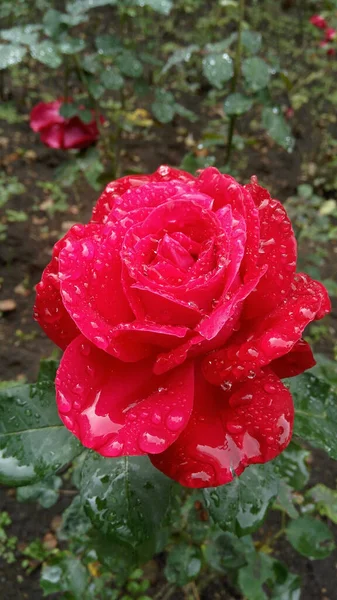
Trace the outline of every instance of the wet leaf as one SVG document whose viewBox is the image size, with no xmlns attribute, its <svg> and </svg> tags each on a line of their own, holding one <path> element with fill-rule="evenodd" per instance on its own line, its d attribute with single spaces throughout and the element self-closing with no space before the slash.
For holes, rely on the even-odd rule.
<svg viewBox="0 0 337 600">
<path fill-rule="evenodd" d="M 69 0 L 66 4 L 66 9 L 68 13 L 84 13 L 88 11 L 93 8 L 96 8 L 109 5 L 114 7 L 117 3 L 117 0 Z"/>
<path fill-rule="evenodd" d="M 45 40 L 40 43 L 32 44 L 30 47 L 30 52 L 33 58 L 46 65 L 52 68 L 56 68 L 60 66 L 62 62 L 62 60 L 57 51 L 56 45 L 49 41 Z"/>
<path fill-rule="evenodd" d="M 37 502 L 44 508 L 49 508 L 55 504 L 59 497 L 59 489 L 62 484 L 62 479 L 56 476 L 52 476 L 45 479 L 34 484 L 17 488 L 17 500 L 20 502 Z"/>
<path fill-rule="evenodd" d="M 267 510 L 277 495 L 278 491 L 278 479 L 271 464 L 255 465 L 248 467 L 240 477 L 234 479 L 231 483 L 215 488 L 208 488 L 203 491 L 206 505 L 215 523 L 225 530 L 234 532 L 238 535 L 243 535 L 255 531 L 262 523 L 266 515 Z"/>
<path fill-rule="evenodd" d="M 133 0 L 134 5 L 142 7 L 147 6 L 151 8 L 155 11 L 160 13 L 164 15 L 169 15 L 173 5 L 173 0 Z"/>
<path fill-rule="evenodd" d="M 136 56 L 133 52 L 125 50 L 116 58 L 116 63 L 122 74 L 133 78 L 137 78 L 141 76 L 143 72 L 143 67 L 142 63 L 138 60 Z"/>
<path fill-rule="evenodd" d="M 319 513 L 319 514 L 328 518 L 332 521 L 337 524 L 337 491 L 329 488 L 323 484 L 318 484 L 306 492 L 305 497 L 315 503 L 316 509 Z"/>
<path fill-rule="evenodd" d="M 196 546 L 192 546 L 186 543 L 182 542 L 174 545 L 168 555 L 164 572 L 166 577 L 169 582 L 178 586 L 183 586 L 197 577 L 201 569 L 202 563 L 200 549 Z"/>
<path fill-rule="evenodd" d="M 0 31 L 0 37 L 3 39 L 19 45 L 21 44 L 25 44 L 29 45 L 36 42 L 38 37 L 38 31 L 42 27 L 38 25 L 27 25 L 20 27 L 13 27 L 13 28 Z"/>
<path fill-rule="evenodd" d="M 5 69 L 13 65 L 20 63 L 27 51 L 25 47 L 12 44 L 0 44 L 0 70 Z"/>
<path fill-rule="evenodd" d="M 6 485 L 22 485 L 29 484 L 44 478 L 72 460 L 80 452 L 82 448 L 78 440 L 64 427 L 59 418 L 56 405 L 54 384 L 52 380 L 48 380 L 46 372 L 52 368 L 43 366 L 41 376 L 36 384 L 27 384 L 1 389 L 0 396 L 0 482 Z"/>
<path fill-rule="evenodd" d="M 289 125 L 281 113 L 279 108 L 275 107 L 265 107 L 262 112 L 262 124 L 266 129 L 271 138 L 277 142 L 281 146 L 289 152 L 293 150 L 295 142 L 293 135 L 292 137 L 291 129 Z"/>
<path fill-rule="evenodd" d="M 121 44 L 120 40 L 116 37 L 112 35 L 108 35 L 104 34 L 105 35 L 100 35 L 95 38 L 95 44 L 99 54 L 101 54 L 105 56 L 109 55 L 113 55 L 121 50 Z"/>
<path fill-rule="evenodd" d="M 70 592 L 75 600 L 82 600 L 87 588 L 89 576 L 88 571 L 78 558 L 76 558 L 63 552 L 60 557 L 52 558 L 52 564 L 43 567 L 40 580 L 40 584 L 45 594 L 48 595 L 59 592 Z"/>
<path fill-rule="evenodd" d="M 246 561 L 244 553 L 244 547 L 240 539 L 231 533 L 227 532 L 217 531 L 213 536 L 212 534 L 204 547 L 203 553 L 206 561 L 209 566 L 217 571 L 225 574 L 230 569 L 237 569 L 243 566 Z"/>
<path fill-rule="evenodd" d="M 112 90 L 118 90 L 122 88 L 124 84 L 124 79 L 118 70 L 114 68 L 109 68 L 104 71 L 101 75 L 101 81 L 105 88 Z"/>
<path fill-rule="evenodd" d="M 58 42 L 58 48 L 62 54 L 70 55 L 72 54 L 76 54 L 80 52 L 84 49 L 86 45 L 84 40 L 80 38 L 74 38 L 69 36 Z"/>
<path fill-rule="evenodd" d="M 202 62 L 203 72 L 205 76 L 211 84 L 219 89 L 222 89 L 224 83 L 230 79 L 231 79 L 234 73 L 233 62 L 231 58 L 226 52 L 222 54 L 212 54 L 208 55 L 204 58 Z"/>
<path fill-rule="evenodd" d="M 287 381 L 294 400 L 295 408 L 295 416 L 294 433 L 309 442 L 315 447 L 321 448 L 327 452 L 331 458 L 337 460 L 337 439 L 336 435 L 337 427 L 337 394 L 333 392 L 331 386 L 326 382 L 319 379 L 311 374 L 304 374 Z"/>
<path fill-rule="evenodd" d="M 273 462 L 276 473 L 278 473 L 280 477 L 284 479 L 289 486 L 295 490 L 300 490 L 308 483 L 310 475 L 306 462 L 310 455 L 310 452 L 299 447 L 299 446 L 292 442 Z"/>
<path fill-rule="evenodd" d="M 146 542 L 155 542 L 155 538 L 161 527 L 170 502 L 171 480 L 153 467 L 147 457 L 125 457 L 118 459 L 112 459 L 104 458 L 97 454 L 91 453 L 85 462 L 82 473 L 81 488 L 81 494 L 87 513 L 95 526 L 105 535 L 109 535 L 113 540 L 125 542 L 133 547 L 137 547 Z"/>
<path fill-rule="evenodd" d="M 166 73 L 168 71 L 174 66 L 178 65 L 182 63 L 187 63 L 195 52 L 199 51 L 200 47 L 197 45 L 193 44 L 183 48 L 179 48 L 170 56 L 162 70 L 162 73 Z"/>
<path fill-rule="evenodd" d="M 57 537 L 61 540 L 65 540 L 77 538 L 83 539 L 83 536 L 88 532 L 92 525 L 90 520 L 84 510 L 82 500 L 78 494 L 74 499 L 70 505 L 62 514 L 62 523 L 57 532 Z"/>
<path fill-rule="evenodd" d="M 243 31 L 241 37 L 242 41 L 242 45 L 252 54 L 256 54 L 260 50 L 262 41 L 262 37 L 260 33 L 254 31 L 246 30 L 248 31 Z"/>
<path fill-rule="evenodd" d="M 227 115 L 232 116 L 232 115 L 239 116 L 245 113 L 250 110 L 254 102 L 249 98 L 240 93 L 233 93 L 228 96 L 224 102 L 224 110 Z"/>
<path fill-rule="evenodd" d="M 333 535 L 326 524 L 316 519 L 309 516 L 304 516 L 290 522 L 286 532 L 287 539 L 295 549 L 301 554 L 313 560 L 318 559 L 322 559 L 328 557 L 335 548 L 335 545 Z"/>
<path fill-rule="evenodd" d="M 258 57 L 252 57 L 244 60 L 242 64 L 242 71 L 247 84 L 252 91 L 256 92 L 267 87 L 270 79 L 270 69 L 264 60 Z"/>
</svg>

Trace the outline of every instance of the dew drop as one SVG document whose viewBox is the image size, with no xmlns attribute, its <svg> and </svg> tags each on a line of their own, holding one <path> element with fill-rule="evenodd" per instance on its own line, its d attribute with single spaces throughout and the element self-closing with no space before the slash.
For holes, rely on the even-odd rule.
<svg viewBox="0 0 337 600">
<path fill-rule="evenodd" d="M 89 344 L 85 342 L 83 342 L 80 347 L 80 351 L 82 355 L 87 356 L 90 354 L 91 348 Z"/>
<path fill-rule="evenodd" d="M 71 410 L 72 404 L 71 402 L 62 392 L 58 391 L 57 400 L 58 407 L 61 413 L 67 413 Z"/>
<path fill-rule="evenodd" d="M 148 432 L 143 432 L 139 437 L 138 442 L 140 450 L 147 453 L 158 453 L 164 450 L 166 443 L 165 439 L 159 437 L 155 435 L 152 435 Z"/>
<path fill-rule="evenodd" d="M 179 409 L 177 408 L 171 411 L 168 415 L 166 419 L 166 424 L 168 429 L 172 431 L 176 431 L 182 428 L 185 422 L 185 416 L 183 412 Z"/>
</svg>

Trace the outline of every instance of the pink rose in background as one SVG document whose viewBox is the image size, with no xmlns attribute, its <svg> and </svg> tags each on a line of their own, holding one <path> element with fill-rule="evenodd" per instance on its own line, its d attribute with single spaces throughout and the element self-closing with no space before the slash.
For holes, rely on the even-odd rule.
<svg viewBox="0 0 337 600">
<path fill-rule="evenodd" d="M 325 40 L 328 42 L 333 41 L 336 37 L 336 29 L 329 27 L 326 29 L 325 30 Z"/>
<path fill-rule="evenodd" d="M 320 29 L 325 29 L 328 25 L 326 21 L 322 16 L 318 15 L 313 15 L 310 19 L 310 23 L 316 27 Z"/>
<path fill-rule="evenodd" d="M 294 411 L 291 394 L 280 379 L 299 374 L 315 364 L 310 347 L 302 338 L 305 327 L 312 321 L 323 317 L 331 309 L 325 286 L 302 273 L 296 273 L 297 250 L 293 231 L 284 207 L 253 179 L 250 185 L 242 186 L 233 178 L 210 166 L 195 176 L 162 165 L 155 174 L 124 177 L 108 185 L 95 206 L 91 221 L 85 225 L 75 225 L 54 247 L 53 256 L 36 289 L 35 317 L 50 338 L 65 350 L 55 380 L 59 413 L 64 424 L 84 445 L 107 457 L 147 454 L 157 468 L 183 485 L 196 488 L 221 485 L 241 474 L 248 465 L 272 460 L 288 445 L 292 434 Z"/>
<path fill-rule="evenodd" d="M 99 138 L 99 133 L 94 113 L 92 110 L 92 121 L 88 123 L 84 123 L 77 115 L 70 118 L 63 117 L 59 112 L 60 108 L 64 102 L 60 99 L 49 103 L 39 102 L 32 110 L 30 116 L 30 125 L 33 130 L 40 133 L 40 138 L 43 143 L 51 148 L 66 149 L 76 149 L 85 148 L 93 144 Z M 100 117 L 100 122 L 104 121 L 103 117 Z"/>
</svg>

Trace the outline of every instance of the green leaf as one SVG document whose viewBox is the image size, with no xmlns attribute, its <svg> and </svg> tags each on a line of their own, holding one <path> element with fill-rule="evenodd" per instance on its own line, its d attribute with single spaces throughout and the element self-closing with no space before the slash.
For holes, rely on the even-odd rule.
<svg viewBox="0 0 337 600">
<path fill-rule="evenodd" d="M 274 505 L 275 509 L 279 508 L 288 514 L 290 518 L 294 519 L 298 518 L 299 514 L 294 504 L 292 493 L 292 489 L 282 478 L 279 483 L 279 489 L 277 499 Z"/>
<path fill-rule="evenodd" d="M 67 119 L 77 115 L 78 111 L 78 108 L 76 104 L 66 102 L 61 105 L 59 110 L 59 114 L 65 118 Z"/>
<path fill-rule="evenodd" d="M 241 36 L 242 44 L 251 54 L 255 54 L 258 53 L 261 48 L 262 41 L 262 37 L 260 33 L 248 30 L 247 31 L 243 31 Z"/>
<path fill-rule="evenodd" d="M 0 390 L 0 482 L 6 485 L 22 485 L 29 484 L 44 478 L 72 460 L 80 452 L 82 447 L 77 439 L 63 425 L 59 419 L 55 399 L 54 382 L 46 380 L 45 370 L 36 384 L 26 384 Z"/>
<path fill-rule="evenodd" d="M 201 556 L 201 552 L 198 547 L 189 545 L 183 542 L 181 542 L 174 545 L 171 551 L 169 552 L 164 572 L 168 582 L 179 586 L 183 586 L 197 577 L 201 569 L 202 563 Z"/>
<path fill-rule="evenodd" d="M 210 83 L 215 87 L 222 89 L 224 83 L 230 79 L 231 79 L 234 73 L 233 62 L 231 58 L 226 52 L 222 54 L 212 54 L 208 55 L 203 59 L 202 63 L 203 73 Z"/>
<path fill-rule="evenodd" d="M 287 567 L 279 561 L 275 560 L 273 562 L 274 580 L 271 586 L 272 590 L 272 600 L 299 600 L 301 594 L 300 583 L 301 585 L 300 577 L 288 571 Z"/>
<path fill-rule="evenodd" d="M 327 452 L 331 458 L 337 460 L 337 394 L 332 391 L 331 386 L 327 383 L 310 374 L 304 374 L 287 381 L 294 400 L 295 408 L 295 418 L 294 433 L 309 442 L 315 447 L 321 448 Z"/>
<path fill-rule="evenodd" d="M 238 535 L 244 535 L 256 530 L 262 523 L 266 515 L 267 510 L 277 495 L 278 491 L 278 481 L 273 468 L 269 463 L 264 465 L 254 465 L 247 468 L 241 476 L 234 479 L 231 483 L 215 488 L 208 488 L 203 491 L 206 505 L 215 523 L 225 530 L 234 532 Z"/>
<path fill-rule="evenodd" d="M 178 114 L 184 118 L 188 119 L 191 122 L 195 122 L 197 121 L 199 117 L 193 112 L 182 105 L 178 103 L 175 103 L 174 108 L 175 106 L 175 113 Z"/>
<path fill-rule="evenodd" d="M 161 14 L 165 15 L 169 15 L 172 9 L 173 4 L 173 0 L 133 0 L 134 5 L 142 7 L 147 6 L 151 8 L 155 11 Z"/>
<path fill-rule="evenodd" d="M 152 542 L 161 526 L 170 502 L 171 480 L 153 467 L 147 457 L 125 457 L 118 459 L 108 459 L 96 454 L 90 454 L 84 464 L 81 485 L 81 495 L 85 504 L 85 508 L 94 525 L 105 534 L 118 541 L 125 542 L 135 548 L 148 541 Z"/>
<path fill-rule="evenodd" d="M 30 52 L 33 58 L 46 65 L 52 68 L 56 68 L 60 66 L 62 62 L 62 60 L 57 51 L 56 45 L 49 41 L 45 40 L 40 43 L 32 44 L 30 47 Z"/>
<path fill-rule="evenodd" d="M 266 595 L 263 587 L 266 582 L 273 577 L 272 560 L 270 557 L 260 552 L 252 552 L 249 557 L 249 561 L 247 565 L 241 568 L 240 568 L 238 576 L 238 583 L 241 590 L 247 600 L 267 600 L 267 595 Z"/>
<path fill-rule="evenodd" d="M 162 70 L 162 74 L 168 72 L 172 67 L 180 64 L 189 62 L 192 56 L 192 54 L 200 50 L 200 46 L 193 44 L 183 48 L 179 48 L 170 56 Z"/>
<path fill-rule="evenodd" d="M 250 110 L 254 102 L 249 98 L 240 93 L 233 93 L 228 96 L 224 102 L 224 110 L 227 115 L 232 116 L 232 115 L 239 116 L 245 113 Z"/>
<path fill-rule="evenodd" d="M 87 82 L 88 90 L 91 96 L 96 100 L 98 100 L 103 94 L 105 90 L 104 86 L 100 83 L 101 82 L 96 81 L 94 77 L 88 74 L 87 78 Z"/>
<path fill-rule="evenodd" d="M 281 146 L 287 150 L 288 152 L 292 152 L 295 142 L 293 135 L 292 137 L 291 129 L 289 125 L 283 116 L 280 112 L 279 108 L 264 107 L 262 113 L 262 124 L 266 129 L 271 138 L 277 142 Z"/>
<path fill-rule="evenodd" d="M 42 569 L 40 584 L 46 596 L 58 592 L 70 592 L 75 600 L 83 600 L 83 597 L 86 592 L 89 580 L 89 575 L 86 568 L 79 559 L 65 553 L 62 553 L 61 557 L 55 558 L 51 561 L 55 564 L 44 566 Z"/>
<path fill-rule="evenodd" d="M 212 43 L 208 43 L 205 47 L 205 51 L 209 53 L 219 53 L 223 52 L 228 49 L 233 42 L 237 40 L 237 34 L 238 33 L 234 32 L 227 38 L 219 42 Z"/>
<path fill-rule="evenodd" d="M 27 26 L 17 27 L 0 31 L 0 37 L 5 40 L 9 41 L 16 45 L 25 44 L 29 45 L 36 42 L 38 37 L 37 31 L 42 27 L 38 25 L 25 25 Z"/>
<path fill-rule="evenodd" d="M 5 69 L 21 62 L 27 51 L 25 47 L 16 45 L 8 44 L 9 45 L 0 44 L 0 70 Z"/>
<path fill-rule="evenodd" d="M 119 68 L 121 73 L 129 77 L 136 78 L 140 77 L 143 72 L 143 67 L 142 63 L 138 60 L 136 56 L 133 52 L 125 50 L 116 58 L 116 63 Z"/>
<path fill-rule="evenodd" d="M 90 520 L 86 514 L 80 496 L 75 496 L 75 497 L 70 505 L 63 513 L 61 526 L 57 532 L 57 536 L 61 541 L 71 539 L 78 538 L 83 540 L 83 536 L 89 531 L 92 526 Z"/>
<path fill-rule="evenodd" d="M 244 60 L 242 64 L 242 71 L 247 84 L 252 91 L 256 92 L 263 89 L 268 86 L 270 79 L 270 71 L 269 67 L 264 60 L 258 57 L 252 57 Z"/>
<path fill-rule="evenodd" d="M 122 47 L 120 40 L 116 37 L 112 35 L 108 35 L 104 34 L 105 35 L 100 35 L 95 38 L 95 44 L 99 54 L 106 56 L 113 55 L 120 51 Z"/>
<path fill-rule="evenodd" d="M 68 36 L 62 40 L 58 44 L 58 48 L 61 53 L 67 55 L 76 54 L 80 52 L 85 48 L 86 44 L 84 40 L 80 38 L 75 38 Z"/>
<path fill-rule="evenodd" d="M 87 72 L 93 74 L 100 72 L 100 71 L 102 67 L 99 61 L 99 56 L 95 53 L 91 53 L 93 54 L 87 54 L 83 56 L 80 57 L 81 63 L 82 68 Z"/>
<path fill-rule="evenodd" d="M 313 560 L 318 559 L 322 559 L 328 557 L 335 548 L 335 545 L 333 535 L 325 523 L 309 516 L 304 516 L 292 521 L 291 521 L 286 530 L 286 535 L 288 540 L 295 549 L 301 554 Z"/>
<path fill-rule="evenodd" d="M 114 68 L 110 68 L 106 70 L 101 74 L 101 81 L 105 88 L 112 90 L 118 90 L 122 88 L 124 84 L 124 79 L 118 70 Z"/>
<path fill-rule="evenodd" d="M 283 478 L 290 487 L 296 490 L 301 490 L 308 483 L 310 475 L 306 462 L 310 456 L 310 452 L 302 449 L 294 443 L 293 442 L 272 462 L 276 472 L 282 478 Z"/>
<path fill-rule="evenodd" d="M 241 567 L 245 564 L 244 548 L 241 540 L 234 535 L 228 532 L 218 532 L 218 530 L 214 536 L 213 534 L 204 546 L 203 552 L 205 560 L 209 566 L 219 572 L 226 574 L 229 569 L 237 569 Z"/>
<path fill-rule="evenodd" d="M 337 524 L 337 491 L 329 488 L 323 484 L 318 484 L 307 491 L 305 495 L 306 499 L 309 499 L 315 503 L 317 511 L 319 512 L 319 514 L 328 518 L 332 521 Z"/>
<path fill-rule="evenodd" d="M 69 0 L 66 4 L 66 9 L 68 13 L 84 13 L 88 11 L 93 8 L 96 8 L 109 5 L 114 7 L 117 3 L 117 0 Z"/>
<path fill-rule="evenodd" d="M 34 484 L 17 488 L 17 493 L 16 497 L 19 502 L 30 502 L 34 501 L 39 503 L 43 508 L 49 508 L 55 504 L 59 497 L 59 489 L 62 484 L 62 479 L 56 476 L 52 476 Z"/>
<path fill-rule="evenodd" d="M 152 103 L 151 107 L 153 114 L 158 121 L 165 124 L 171 122 L 175 114 L 175 106 L 171 104 L 163 104 L 156 101 Z"/>
<path fill-rule="evenodd" d="M 53 9 L 49 9 L 43 16 L 43 21 L 42 19 L 44 32 L 48 36 L 53 37 L 58 35 L 64 26 L 62 22 L 62 14 L 60 11 Z"/>
</svg>

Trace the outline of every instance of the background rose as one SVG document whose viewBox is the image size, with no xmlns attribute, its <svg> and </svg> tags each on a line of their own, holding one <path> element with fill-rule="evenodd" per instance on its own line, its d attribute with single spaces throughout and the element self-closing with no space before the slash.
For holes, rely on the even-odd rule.
<svg viewBox="0 0 337 600">
<path fill-rule="evenodd" d="M 250 186 L 241 186 L 230 176 L 222 175 L 214 168 L 205 169 L 197 179 L 182 171 L 161 167 L 154 175 L 123 178 L 108 185 L 98 202 L 89 225 L 76 225 L 55 246 L 52 260 L 45 270 L 37 291 L 35 316 L 51 339 L 65 350 L 56 379 L 58 409 L 64 424 L 87 446 L 106 456 L 149 454 L 154 465 L 184 485 L 195 487 L 215 486 L 228 482 L 249 464 L 269 461 L 286 447 L 291 437 L 293 421 L 293 406 L 290 394 L 279 379 L 300 373 L 315 364 L 310 348 L 301 338 L 305 326 L 312 320 L 322 318 L 329 310 L 329 301 L 324 286 L 303 274 L 296 275 L 296 245 L 290 222 L 283 207 L 253 180 Z"/>
<path fill-rule="evenodd" d="M 30 116 L 30 125 L 33 130 L 40 133 L 41 141 L 46 145 L 53 148 L 64 149 L 74 149 L 85 148 L 91 145 L 97 140 L 99 133 L 94 113 L 91 122 L 85 124 L 77 115 L 67 119 L 61 115 L 59 111 L 63 103 L 62 99 L 46 103 L 40 101 L 32 110 Z"/>
</svg>

